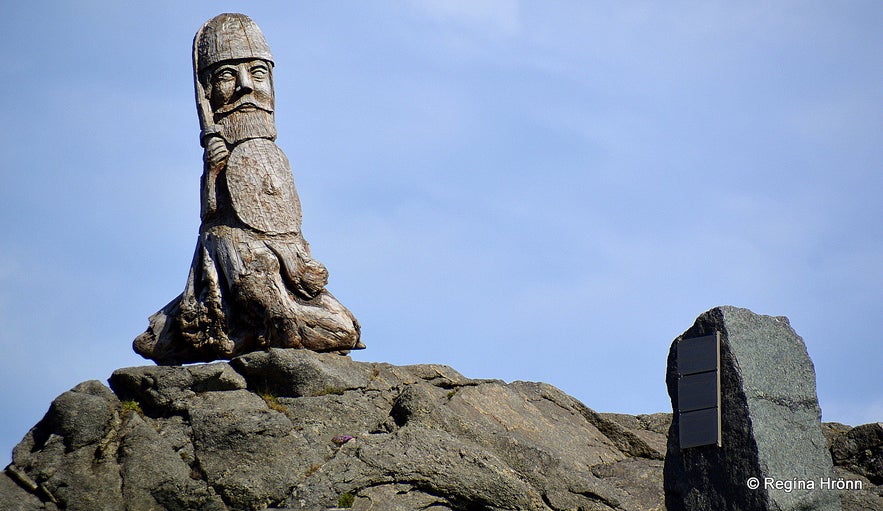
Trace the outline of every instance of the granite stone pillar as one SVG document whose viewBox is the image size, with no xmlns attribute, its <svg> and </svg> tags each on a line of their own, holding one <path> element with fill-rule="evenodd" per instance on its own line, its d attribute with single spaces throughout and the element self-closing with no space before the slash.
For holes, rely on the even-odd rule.
<svg viewBox="0 0 883 511">
<path fill-rule="evenodd" d="M 787 318 L 757 315 L 746 309 L 725 306 L 715 308 L 699 316 L 692 327 L 673 341 L 669 354 L 666 381 L 674 412 L 673 421 L 669 432 L 664 471 L 665 498 L 667 511 L 811 511 L 837 511 L 841 509 L 839 492 L 825 486 L 833 477 L 832 461 L 821 428 L 814 369 L 802 339 L 791 327 Z M 677 345 L 679 341 L 710 335 L 720 333 L 721 446 L 707 445 L 682 449 L 679 442 Z"/>
</svg>

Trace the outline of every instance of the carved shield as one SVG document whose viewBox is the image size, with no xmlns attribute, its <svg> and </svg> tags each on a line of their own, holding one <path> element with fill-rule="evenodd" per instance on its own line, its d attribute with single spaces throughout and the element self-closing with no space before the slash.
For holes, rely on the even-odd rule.
<svg viewBox="0 0 883 511">
<path fill-rule="evenodd" d="M 288 159 L 279 147 L 272 141 L 260 138 L 247 140 L 236 146 L 231 153 L 227 162 L 226 175 L 228 186 L 234 209 L 238 218 L 251 227 L 266 233 L 295 233 L 300 231 L 301 221 L 301 208 Z"/>
</svg>

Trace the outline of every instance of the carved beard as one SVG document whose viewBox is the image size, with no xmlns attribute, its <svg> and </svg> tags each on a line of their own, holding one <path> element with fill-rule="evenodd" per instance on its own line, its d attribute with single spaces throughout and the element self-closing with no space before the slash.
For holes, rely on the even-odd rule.
<svg viewBox="0 0 883 511">
<path fill-rule="evenodd" d="M 220 133 L 228 144 L 235 145 L 245 140 L 257 138 L 263 138 L 275 140 L 277 135 L 273 113 L 259 109 L 249 109 L 247 110 L 236 110 L 218 120 L 218 124 L 221 128 Z"/>
</svg>

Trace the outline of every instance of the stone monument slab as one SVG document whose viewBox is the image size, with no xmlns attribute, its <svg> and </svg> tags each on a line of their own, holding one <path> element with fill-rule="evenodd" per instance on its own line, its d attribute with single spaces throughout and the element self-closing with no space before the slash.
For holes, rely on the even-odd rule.
<svg viewBox="0 0 883 511">
<path fill-rule="evenodd" d="M 803 341 L 791 327 L 787 318 L 758 315 L 746 309 L 725 306 L 715 308 L 699 316 L 692 327 L 674 341 L 669 353 L 666 380 L 674 412 L 682 409 L 681 398 L 701 404 L 700 396 L 689 391 L 686 395 L 679 392 L 679 380 L 683 372 L 679 365 L 677 345 L 684 340 L 720 332 L 721 444 L 685 448 L 679 432 L 699 416 L 674 413 L 663 471 L 667 511 L 749 510 L 766 511 L 841 511 L 840 496 L 836 490 L 824 488 L 822 482 L 833 477 L 832 459 L 822 432 L 813 365 Z"/>
</svg>

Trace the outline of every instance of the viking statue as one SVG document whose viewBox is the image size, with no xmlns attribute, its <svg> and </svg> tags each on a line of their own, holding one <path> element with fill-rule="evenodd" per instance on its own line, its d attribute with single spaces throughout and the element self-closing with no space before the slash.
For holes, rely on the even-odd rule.
<svg viewBox="0 0 883 511">
<path fill-rule="evenodd" d="M 134 351 L 161 364 L 176 364 L 226 359 L 252 351 L 274 347 L 346 352 L 366 347 L 360 342 L 360 328 L 356 318 L 325 289 L 328 277 L 327 268 L 311 257 L 309 246 L 301 232 L 301 209 L 289 162 L 275 141 L 273 58 L 262 32 L 250 18 L 241 14 L 222 14 L 208 21 L 195 35 L 193 47 L 194 77 L 204 159 L 201 189 L 201 224 L 199 237 L 184 292 L 150 318 L 148 330 L 133 341 Z"/>
</svg>

